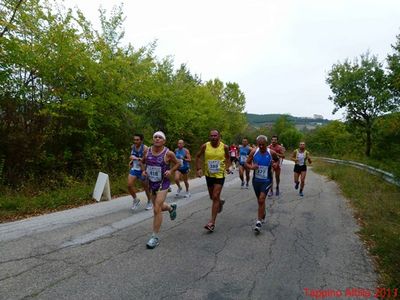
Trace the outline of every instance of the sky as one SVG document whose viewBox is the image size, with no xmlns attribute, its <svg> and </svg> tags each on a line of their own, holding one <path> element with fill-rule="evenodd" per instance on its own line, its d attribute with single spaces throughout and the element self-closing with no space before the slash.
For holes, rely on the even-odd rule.
<svg viewBox="0 0 400 300">
<path fill-rule="evenodd" d="M 177 68 L 182 63 L 186 64 L 191 72 L 199 75 L 203 81 L 218 78 L 225 82 L 237 82 L 246 97 L 246 112 L 255 114 L 286 113 L 296 116 L 312 117 L 315 113 L 329 119 L 342 119 L 343 110 L 333 115 L 333 104 L 328 98 L 331 93 L 326 81 L 327 75 L 333 64 L 358 57 L 368 51 L 384 63 L 387 55 L 392 52 L 391 45 L 395 43 L 396 36 L 400 34 L 400 0 L 249 0 L 245 1 L 233 0 L 205 0 L 201 1 L 185 0 L 124 0 L 69 0 L 63 3 L 68 7 L 78 7 L 93 24 L 94 28 L 99 29 L 99 15 L 98 10 L 100 6 L 109 11 L 116 5 L 123 3 L 123 10 L 126 17 L 124 25 L 125 33 L 123 44 L 131 43 L 135 48 L 145 46 L 157 40 L 156 56 L 160 58 L 171 56 Z"/>
</svg>

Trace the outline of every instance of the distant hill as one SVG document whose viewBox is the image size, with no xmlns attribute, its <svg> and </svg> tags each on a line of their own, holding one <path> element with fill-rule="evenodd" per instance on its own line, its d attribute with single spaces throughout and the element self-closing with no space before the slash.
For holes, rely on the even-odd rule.
<svg viewBox="0 0 400 300">
<path fill-rule="evenodd" d="M 247 113 L 246 116 L 248 123 L 252 126 L 256 127 L 260 127 L 274 124 L 278 118 L 285 114 L 263 114 L 261 115 L 257 114 L 253 114 Z M 292 122 L 299 128 L 302 127 L 306 127 L 310 129 L 314 128 L 318 125 L 322 125 L 326 124 L 330 122 L 330 120 L 319 118 L 296 117 L 295 116 L 287 115 Z"/>
</svg>

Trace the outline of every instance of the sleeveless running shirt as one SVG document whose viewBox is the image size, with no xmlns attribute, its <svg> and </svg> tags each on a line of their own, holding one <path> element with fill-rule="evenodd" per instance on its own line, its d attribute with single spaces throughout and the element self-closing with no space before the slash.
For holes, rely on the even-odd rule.
<svg viewBox="0 0 400 300">
<path fill-rule="evenodd" d="M 271 180 L 271 168 L 272 158 L 269 148 L 265 153 L 261 153 L 261 152 L 258 147 L 253 158 L 253 163 L 257 164 L 259 166 L 257 170 L 254 170 L 254 173 L 253 180 L 257 182 L 267 182 Z"/>
<path fill-rule="evenodd" d="M 205 176 L 217 178 L 224 178 L 225 176 L 225 148 L 224 150 L 225 144 L 221 142 L 220 142 L 218 147 L 214 148 L 209 141 L 206 143 L 205 156 L 205 167 L 204 165 L 205 172 Z"/>
<path fill-rule="evenodd" d="M 135 144 L 132 148 L 131 155 L 133 155 L 139 158 L 142 158 L 144 153 L 144 144 L 141 144 L 141 145 L 137 151 Z M 133 164 L 131 170 L 140 171 L 141 169 L 139 160 L 133 160 Z"/>
</svg>

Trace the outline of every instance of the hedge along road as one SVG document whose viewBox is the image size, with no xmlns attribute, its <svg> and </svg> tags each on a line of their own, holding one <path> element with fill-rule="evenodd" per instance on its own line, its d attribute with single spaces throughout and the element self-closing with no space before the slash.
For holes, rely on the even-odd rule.
<svg viewBox="0 0 400 300">
<path fill-rule="evenodd" d="M 220 216 L 214 234 L 206 233 L 202 226 L 209 220 L 211 202 L 208 198 L 204 178 L 192 180 L 192 199 L 178 199 L 178 218 L 172 222 L 165 213 L 160 246 L 153 250 L 147 250 L 145 246 L 152 229 L 152 213 L 144 210 L 144 204 L 134 213 L 130 212 L 130 197 L 124 197 L 114 200 L 7 224 L 0 224 L 0 299 L 247 299 L 312 299 L 311 295 L 342 292 L 342 298 L 355 298 L 345 294 L 347 288 L 357 288 L 359 293 L 373 292 L 376 286 L 377 278 L 365 249 L 356 233 L 358 229 L 346 200 L 341 196 L 335 184 L 309 170 L 304 198 L 299 197 L 292 185 L 292 162 L 285 161 L 283 166 L 281 188 L 282 196 L 268 199 L 266 223 L 261 234 L 255 235 L 252 230 L 255 220 L 257 206 L 253 190 L 241 190 L 238 174 L 228 175 L 223 192 L 226 203 Z M 169 193 L 168 201 L 175 201 L 173 193 Z"/>
</svg>

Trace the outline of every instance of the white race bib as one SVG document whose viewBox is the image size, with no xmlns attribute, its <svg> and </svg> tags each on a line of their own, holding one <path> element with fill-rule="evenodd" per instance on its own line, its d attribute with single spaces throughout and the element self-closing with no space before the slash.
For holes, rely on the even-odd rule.
<svg viewBox="0 0 400 300">
<path fill-rule="evenodd" d="M 148 177 L 151 182 L 159 182 L 162 180 L 161 167 L 159 166 L 147 166 L 146 172 L 147 170 Z"/>
<path fill-rule="evenodd" d="M 247 156 L 245 155 L 241 155 L 240 157 L 240 161 L 241 163 L 245 163 L 247 159 Z"/>
<path fill-rule="evenodd" d="M 259 165 L 257 170 L 255 170 L 255 178 L 259 179 L 263 179 L 264 180 L 268 179 L 268 166 L 261 166 Z"/>
<path fill-rule="evenodd" d="M 298 164 L 301 166 L 305 164 L 305 155 L 304 151 L 303 153 L 298 152 L 297 157 Z"/>
<path fill-rule="evenodd" d="M 214 174 L 219 172 L 220 170 L 220 161 L 218 160 L 208 160 L 208 169 L 211 174 Z"/>
<path fill-rule="evenodd" d="M 141 170 L 140 163 L 138 160 L 133 160 L 133 163 L 132 170 L 140 171 Z"/>
<path fill-rule="evenodd" d="M 177 159 L 181 167 L 182 165 L 183 167 L 183 163 L 184 163 L 183 159 Z"/>
</svg>

